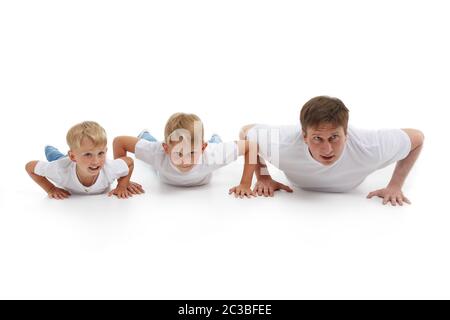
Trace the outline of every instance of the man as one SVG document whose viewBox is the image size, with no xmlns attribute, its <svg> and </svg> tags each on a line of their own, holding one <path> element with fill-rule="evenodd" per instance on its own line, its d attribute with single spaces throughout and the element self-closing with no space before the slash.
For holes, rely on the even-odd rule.
<svg viewBox="0 0 450 320">
<path fill-rule="evenodd" d="M 282 170 L 290 182 L 303 189 L 324 192 L 346 192 L 360 185 L 368 175 L 393 163 L 397 162 L 392 178 L 386 187 L 369 193 L 367 198 L 377 196 L 383 199 L 383 204 L 390 203 L 394 206 L 411 202 L 402 192 L 402 187 L 422 148 L 424 139 L 423 133 L 414 129 L 366 130 L 348 127 L 349 111 L 340 99 L 320 95 L 308 101 L 301 110 L 300 119 L 301 127 L 296 126 L 273 127 L 261 125 L 250 125 L 243 128 L 240 134 L 245 138 L 258 144 L 258 157 L 247 153 L 243 177 L 240 185 L 230 189 L 230 194 L 235 192 L 235 196 L 273 196 L 275 191 L 280 190 L 292 192 L 291 188 L 272 179 L 266 168 L 265 160 Z M 253 173 L 257 176 L 257 183 L 252 191 L 251 188 Z"/>
</svg>

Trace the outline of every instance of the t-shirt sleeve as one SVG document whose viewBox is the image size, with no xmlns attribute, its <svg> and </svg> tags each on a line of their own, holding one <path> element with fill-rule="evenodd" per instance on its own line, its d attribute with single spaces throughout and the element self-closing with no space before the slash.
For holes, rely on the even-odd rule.
<svg viewBox="0 0 450 320">
<path fill-rule="evenodd" d="M 258 147 L 258 154 L 260 157 L 269 161 L 271 160 L 272 151 L 274 148 L 278 148 L 279 144 L 279 132 L 278 128 L 267 126 L 269 125 L 256 125 L 247 132 L 247 140 L 257 143 Z"/>
<path fill-rule="evenodd" d="M 104 168 L 107 173 L 109 182 L 111 183 L 115 180 L 124 176 L 128 175 L 129 171 L 128 165 L 127 164 L 124 160 L 120 159 L 115 159 L 117 160 L 107 160 L 107 161 Z"/>
<path fill-rule="evenodd" d="M 206 164 L 213 167 L 218 168 L 229 164 L 237 159 L 239 150 L 236 142 L 232 141 L 233 142 L 219 143 L 209 143 L 205 151 L 206 155 L 205 159 L 206 159 L 207 163 Z"/>
<path fill-rule="evenodd" d="M 62 160 L 51 161 L 53 162 L 38 161 L 35 167 L 34 172 L 36 174 L 47 178 L 58 184 L 61 184 L 63 179 L 61 172 L 61 162 L 65 159 L 60 159 Z"/>
<path fill-rule="evenodd" d="M 161 142 L 151 142 L 144 139 L 140 139 L 136 144 L 135 149 L 135 156 L 136 158 L 154 166 L 156 165 L 161 154 L 163 152 Z"/>
<path fill-rule="evenodd" d="M 408 155 L 411 150 L 411 142 L 409 137 L 407 133 L 400 129 L 386 129 L 382 130 L 378 130 L 376 135 L 379 147 L 380 167 L 396 162 L 403 159 L 408 156 Z"/>
</svg>

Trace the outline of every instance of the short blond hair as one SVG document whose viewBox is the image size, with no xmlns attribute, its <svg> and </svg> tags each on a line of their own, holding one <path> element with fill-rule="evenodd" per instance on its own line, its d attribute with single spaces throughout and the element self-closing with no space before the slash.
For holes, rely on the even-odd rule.
<svg viewBox="0 0 450 320">
<path fill-rule="evenodd" d="M 180 140 L 173 136 L 174 132 L 178 132 L 180 136 L 183 136 L 183 131 L 189 134 L 191 139 L 191 143 L 195 143 L 194 142 L 196 138 L 203 142 L 204 136 L 204 131 L 203 124 L 201 120 L 198 116 L 194 114 L 180 113 L 174 113 L 169 119 L 166 124 L 165 129 L 165 140 L 167 144 L 168 144 L 174 141 L 178 141 Z"/>
<path fill-rule="evenodd" d="M 92 121 L 84 121 L 73 126 L 68 132 L 66 138 L 67 143 L 70 149 L 76 149 L 80 148 L 82 140 L 85 138 L 87 138 L 91 140 L 95 146 L 101 146 L 107 144 L 107 137 L 106 132 L 103 127 L 96 122 Z"/>
</svg>

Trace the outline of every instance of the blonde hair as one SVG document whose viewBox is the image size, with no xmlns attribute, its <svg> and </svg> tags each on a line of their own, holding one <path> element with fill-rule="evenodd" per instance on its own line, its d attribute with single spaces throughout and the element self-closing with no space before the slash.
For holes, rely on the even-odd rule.
<svg viewBox="0 0 450 320">
<path fill-rule="evenodd" d="M 68 132 L 66 137 L 67 143 L 70 149 L 78 149 L 81 145 L 83 138 L 89 138 L 94 144 L 96 146 L 107 145 L 107 137 L 106 132 L 103 127 L 101 127 L 98 123 L 91 121 L 85 121 L 80 123 L 73 126 Z"/>
<path fill-rule="evenodd" d="M 167 144 L 168 144 L 174 141 L 179 141 L 179 137 L 183 138 L 187 133 L 190 138 L 192 144 L 197 139 L 203 142 L 204 136 L 204 131 L 203 124 L 201 120 L 197 115 L 193 114 L 179 113 L 174 113 L 169 119 L 166 124 L 165 129 L 165 140 Z"/>
</svg>

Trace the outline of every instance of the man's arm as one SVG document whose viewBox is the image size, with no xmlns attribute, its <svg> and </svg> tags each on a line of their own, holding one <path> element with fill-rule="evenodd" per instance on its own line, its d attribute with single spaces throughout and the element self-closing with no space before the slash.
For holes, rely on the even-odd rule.
<svg viewBox="0 0 450 320">
<path fill-rule="evenodd" d="M 283 189 L 289 192 L 293 192 L 291 188 L 272 179 L 262 158 L 258 156 L 258 149 L 257 142 L 249 142 L 248 147 L 248 151 L 245 155 L 245 162 L 241 181 L 239 186 L 234 187 L 229 190 L 229 194 L 235 193 L 235 197 L 239 197 L 243 198 L 245 196 L 249 197 L 257 194 L 261 196 L 273 196 L 275 191 Z M 252 124 L 243 127 L 240 132 L 239 136 L 241 140 L 245 140 L 249 141 L 247 136 L 249 131 L 256 125 Z M 252 192 L 251 187 L 254 172 L 257 177 L 257 182 Z"/>
<path fill-rule="evenodd" d="M 25 168 L 30 177 L 47 193 L 50 198 L 57 199 L 64 199 L 69 197 L 70 193 L 67 191 L 63 189 L 57 187 L 52 183 L 45 177 L 35 174 L 34 171 L 38 161 L 31 161 L 26 164 Z"/>
<path fill-rule="evenodd" d="M 411 149 L 407 157 L 397 162 L 396 166 L 391 179 L 387 187 L 383 189 L 376 190 L 368 194 L 367 198 L 371 199 L 374 195 L 383 198 L 383 204 L 387 204 L 389 202 L 395 207 L 398 203 L 401 207 L 404 202 L 410 204 L 410 200 L 403 195 L 402 188 L 407 177 L 419 156 L 420 153 L 423 147 L 424 139 L 424 135 L 421 131 L 414 129 L 401 129 L 409 136 L 411 143 Z"/>
<path fill-rule="evenodd" d="M 244 196 L 248 197 L 256 195 L 251 189 L 254 171 L 255 171 L 257 155 L 257 146 L 256 142 L 252 142 L 247 140 L 241 140 L 237 142 L 239 150 L 239 155 L 244 154 L 245 161 L 244 166 L 242 177 L 239 185 L 234 187 L 229 190 L 229 194 L 235 193 L 235 197 L 244 198 Z"/>
</svg>

